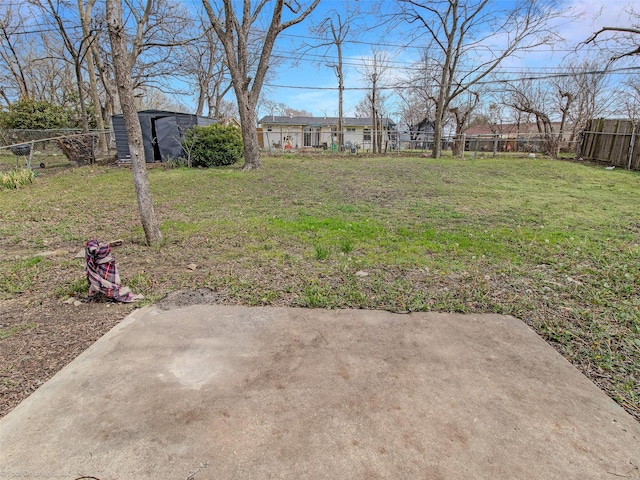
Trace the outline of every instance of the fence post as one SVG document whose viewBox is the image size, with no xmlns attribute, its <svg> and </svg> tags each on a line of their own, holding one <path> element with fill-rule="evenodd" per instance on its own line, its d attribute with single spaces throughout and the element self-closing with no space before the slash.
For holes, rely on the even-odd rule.
<svg viewBox="0 0 640 480">
<path fill-rule="evenodd" d="M 32 140 L 30 145 L 30 149 L 26 167 L 27 169 L 31 170 L 31 161 L 32 161 L 34 145 L 35 141 L 33 140 Z"/>
<path fill-rule="evenodd" d="M 632 130 L 630 144 L 628 156 L 628 161 L 627 170 L 631 170 L 632 161 L 634 148 L 635 144 L 636 128 L 636 123 L 633 119 L 632 122 Z"/>
<path fill-rule="evenodd" d="M 575 151 L 576 159 L 581 161 L 583 145 L 582 144 L 585 140 L 586 136 L 584 134 L 584 130 L 582 130 L 577 134 L 576 139 L 576 144 Z"/>
</svg>

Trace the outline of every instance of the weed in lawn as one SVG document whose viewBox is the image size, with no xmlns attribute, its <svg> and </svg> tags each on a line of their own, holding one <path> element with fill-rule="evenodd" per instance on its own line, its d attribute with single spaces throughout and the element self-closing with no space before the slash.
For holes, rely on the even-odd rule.
<svg viewBox="0 0 640 480">
<path fill-rule="evenodd" d="M 317 244 L 316 246 L 315 244 L 315 258 L 318 260 L 325 260 L 328 256 L 328 249 L 322 245 Z"/>
<path fill-rule="evenodd" d="M 344 205 L 339 205 L 337 206 L 337 210 L 343 213 L 353 213 L 357 212 L 357 210 L 355 206 L 346 204 Z"/>
<path fill-rule="evenodd" d="M 15 261 L 16 262 L 8 262 L 0 267 L 0 292 L 4 292 L 9 299 L 13 295 L 23 293 L 33 286 L 39 274 L 47 268 L 52 263 L 39 256 L 29 258 Z"/>
<path fill-rule="evenodd" d="M 0 387 L 4 387 L 13 388 L 17 386 L 17 382 L 13 380 L 6 378 L 0 378 Z"/>
<path fill-rule="evenodd" d="M 86 276 L 82 276 L 74 281 L 68 283 L 64 285 L 57 287 L 54 292 L 54 295 L 58 297 L 72 296 L 76 296 L 80 294 L 87 293 L 89 289 L 89 284 Z"/>
<path fill-rule="evenodd" d="M 151 276 L 147 273 L 144 272 L 137 274 L 122 283 L 128 286 L 135 294 L 142 294 L 146 297 L 153 293 L 153 282 Z"/>
<path fill-rule="evenodd" d="M 331 308 L 335 307 L 336 301 L 335 294 L 325 287 L 314 282 L 311 282 L 303 287 L 296 303 L 299 307 L 314 308 Z"/>
<path fill-rule="evenodd" d="M 32 323 L 15 325 L 5 328 L 0 328 L 0 340 L 3 340 L 17 333 L 27 330 L 31 330 L 35 328 L 35 322 L 30 322 Z"/>
<path fill-rule="evenodd" d="M 344 253 L 348 253 L 352 252 L 354 247 L 352 242 L 349 238 L 344 238 L 340 240 L 339 245 L 340 252 Z"/>
</svg>

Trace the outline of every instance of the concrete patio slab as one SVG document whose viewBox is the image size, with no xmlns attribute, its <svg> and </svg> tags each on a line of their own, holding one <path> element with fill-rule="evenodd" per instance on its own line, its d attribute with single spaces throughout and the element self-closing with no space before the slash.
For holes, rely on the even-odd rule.
<svg viewBox="0 0 640 480">
<path fill-rule="evenodd" d="M 594 479 L 640 478 L 640 425 L 519 320 L 506 316 L 427 313 L 400 315 L 382 311 L 260 308 L 203 305 L 167 310 L 149 306 L 133 313 L 0 421 L 0 478 L 133 480 L 158 479 Z"/>
</svg>

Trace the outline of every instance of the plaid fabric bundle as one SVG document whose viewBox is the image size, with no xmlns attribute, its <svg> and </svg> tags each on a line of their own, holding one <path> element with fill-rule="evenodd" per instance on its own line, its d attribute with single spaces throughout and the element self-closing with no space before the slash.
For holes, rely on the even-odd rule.
<svg viewBox="0 0 640 480">
<path fill-rule="evenodd" d="M 98 293 L 103 293 L 106 297 L 123 302 L 133 302 L 141 297 L 132 294 L 128 288 L 120 286 L 120 277 L 116 266 L 115 259 L 110 253 L 110 245 L 107 243 L 101 243 L 96 240 L 91 240 L 86 243 L 85 252 L 86 272 L 88 281 L 90 286 L 88 294 L 90 298 Z"/>
</svg>

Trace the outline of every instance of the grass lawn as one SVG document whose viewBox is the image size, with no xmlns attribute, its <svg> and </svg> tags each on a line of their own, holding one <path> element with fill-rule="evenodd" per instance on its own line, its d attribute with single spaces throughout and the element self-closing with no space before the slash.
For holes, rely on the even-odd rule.
<svg viewBox="0 0 640 480">
<path fill-rule="evenodd" d="M 628 411 L 640 419 L 640 173 L 563 161 L 523 158 L 432 159 L 395 157 L 373 158 L 354 156 L 335 158 L 291 155 L 263 158 L 264 171 L 241 172 L 236 168 L 200 170 L 154 168 L 149 171 L 154 200 L 166 242 L 158 249 L 144 246 L 130 170 L 99 166 L 77 168 L 38 177 L 34 184 L 21 189 L 0 191 L 0 301 L 19 301 L 27 304 L 82 291 L 85 282 L 81 260 L 38 253 L 62 248 L 79 250 L 89 238 L 126 240 L 123 246 L 114 249 L 123 283 L 152 301 L 175 289 L 211 287 L 224 303 L 332 308 L 363 308 L 411 311 L 491 312 L 514 315 L 528 324 Z"/>
</svg>

